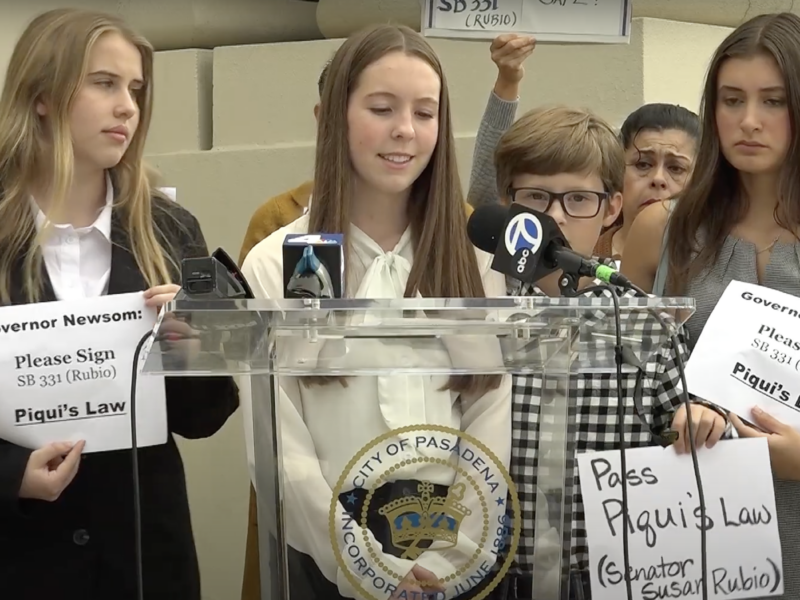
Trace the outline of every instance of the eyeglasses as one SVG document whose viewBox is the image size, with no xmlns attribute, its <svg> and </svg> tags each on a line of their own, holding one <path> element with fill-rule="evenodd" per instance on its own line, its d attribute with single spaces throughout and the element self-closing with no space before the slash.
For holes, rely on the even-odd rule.
<svg viewBox="0 0 800 600">
<path fill-rule="evenodd" d="M 555 201 L 559 202 L 564 212 L 569 216 L 575 218 L 593 218 L 599 213 L 602 201 L 608 199 L 609 193 L 587 190 L 576 190 L 560 193 L 534 188 L 508 188 L 508 195 L 512 202 L 518 202 L 531 209 L 546 213 Z"/>
</svg>

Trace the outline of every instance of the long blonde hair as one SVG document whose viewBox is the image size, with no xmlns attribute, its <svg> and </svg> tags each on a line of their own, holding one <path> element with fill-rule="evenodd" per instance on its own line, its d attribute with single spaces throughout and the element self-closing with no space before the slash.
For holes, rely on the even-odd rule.
<svg viewBox="0 0 800 600">
<path fill-rule="evenodd" d="M 348 208 L 354 174 L 348 142 L 348 103 L 363 71 L 373 63 L 395 51 L 424 60 L 441 80 L 438 141 L 429 163 L 413 185 L 408 205 L 408 215 L 416 257 L 407 282 L 405 297 L 413 297 L 418 292 L 428 298 L 479 298 L 485 295 L 475 251 L 467 236 L 465 204 L 458 173 L 447 82 L 439 59 L 425 38 L 408 27 L 393 25 L 378 25 L 364 29 L 347 39 L 336 53 L 329 66 L 321 99 L 317 140 L 313 197 L 309 213 L 309 232 L 348 233 L 350 217 Z M 451 376 L 448 388 L 455 391 L 479 393 L 498 387 L 501 377 L 488 376 Z"/>
<path fill-rule="evenodd" d="M 90 51 L 101 36 L 111 33 L 119 34 L 138 49 L 142 58 L 144 85 L 138 96 L 140 115 L 139 125 L 122 159 L 111 171 L 116 193 L 115 207 L 130 238 L 130 249 L 148 285 L 169 282 L 174 261 L 161 245 L 152 218 L 152 187 L 142 156 L 152 111 L 153 47 L 117 17 L 103 13 L 74 9 L 58 9 L 42 13 L 30 23 L 16 44 L 10 60 L 0 101 L 0 304 L 10 304 L 17 262 L 22 259 L 22 292 L 28 302 L 40 301 L 42 293 L 41 237 L 36 234 L 35 219 L 29 200 L 30 190 L 36 179 L 44 177 L 51 182 L 53 193 L 52 210 L 62 207 L 72 182 L 74 159 L 69 120 L 70 110 L 86 75 Z M 48 110 L 47 124 L 37 112 L 37 102 L 47 101 Z"/>
</svg>

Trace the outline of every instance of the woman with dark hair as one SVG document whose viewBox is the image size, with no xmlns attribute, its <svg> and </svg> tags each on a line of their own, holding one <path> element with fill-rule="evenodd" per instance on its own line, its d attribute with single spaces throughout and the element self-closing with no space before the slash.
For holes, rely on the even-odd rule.
<svg viewBox="0 0 800 600">
<path fill-rule="evenodd" d="M 667 294 L 694 297 L 697 310 L 687 322 L 690 348 L 697 341 L 708 318 L 729 283 L 734 280 L 760 285 L 800 297 L 800 145 L 796 134 L 800 116 L 800 16 L 789 13 L 759 15 L 738 27 L 725 39 L 712 57 L 704 89 L 701 113 L 702 131 L 693 173 L 668 221 L 663 211 L 652 206 L 641 213 L 629 235 L 622 270 L 637 286 L 660 295 L 663 280 Z M 763 413 L 745 415 L 769 434 L 757 431 L 731 416 L 741 437 L 764 436 L 768 438 L 783 552 L 785 598 L 800 598 L 800 572 L 796 568 L 800 539 L 797 500 L 800 489 L 800 435 Z M 692 406 L 697 446 L 715 444 L 719 434 L 709 434 L 707 423 L 710 413 L 704 406 Z M 688 449 L 685 410 L 678 410 L 672 428 L 680 433 L 677 449 Z"/>
<path fill-rule="evenodd" d="M 665 209 L 664 202 L 675 197 L 683 188 L 691 171 L 700 130 L 698 115 L 685 108 L 674 104 L 653 103 L 642 106 L 629 115 L 622 126 L 620 134 L 626 157 L 623 209 L 617 222 L 602 234 L 595 247 L 594 254 L 604 258 L 621 259 L 628 233 L 636 217 L 644 208 L 655 204 Z"/>
</svg>

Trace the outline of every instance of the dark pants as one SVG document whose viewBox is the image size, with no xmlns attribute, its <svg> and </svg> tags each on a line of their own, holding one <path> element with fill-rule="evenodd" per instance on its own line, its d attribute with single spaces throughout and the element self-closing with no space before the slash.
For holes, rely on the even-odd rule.
<svg viewBox="0 0 800 600">
<path fill-rule="evenodd" d="M 328 580 L 321 572 L 312 558 L 288 547 L 289 580 L 291 600 L 345 600 L 339 593 L 337 584 Z M 378 488 L 371 499 L 367 517 L 367 527 L 381 544 L 385 553 L 400 557 L 405 549 L 394 546 L 391 541 L 390 525 L 386 518 L 378 513 L 379 508 L 400 497 L 418 494 L 416 481 L 397 481 Z M 357 489 L 340 495 L 340 502 L 345 509 L 357 518 L 361 515 L 365 491 Z M 490 575 L 481 583 L 457 597 L 458 600 L 471 600 L 480 594 L 495 579 Z M 488 600 L 503 600 L 507 597 L 508 587 L 506 582 L 500 582 L 485 599 Z M 436 485 L 434 491 L 434 495 L 446 496 L 448 487 Z M 416 546 L 423 549 L 431 544 L 427 541 L 420 541 Z M 422 598 L 409 595 L 403 600 L 424 600 Z M 450 575 L 436 573 L 441 578 Z M 373 567 L 377 572 L 379 567 Z M 431 594 L 430 599 L 436 597 Z"/>
</svg>

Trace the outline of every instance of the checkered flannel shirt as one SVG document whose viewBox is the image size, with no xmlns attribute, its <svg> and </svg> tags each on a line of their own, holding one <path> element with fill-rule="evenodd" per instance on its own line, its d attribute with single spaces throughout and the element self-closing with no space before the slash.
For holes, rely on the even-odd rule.
<svg viewBox="0 0 800 600">
<path fill-rule="evenodd" d="M 608 288 L 589 292 L 578 298 L 587 305 L 573 349 L 570 384 L 575 418 L 574 429 L 566 435 L 571 444 L 565 457 L 555 457 L 556 463 L 566 464 L 565 503 L 565 519 L 572 519 L 571 541 L 565 531 L 565 548 L 570 547 L 570 556 L 563 555 L 563 561 L 569 560 L 571 569 L 588 569 L 588 551 L 584 512 L 576 457 L 577 453 L 619 449 L 616 369 L 607 367 L 614 364 L 614 338 L 608 334 L 615 332 L 613 312 L 591 308 L 599 305 L 614 308 Z M 621 325 L 624 345 L 633 350 L 630 368 L 623 372 L 624 436 L 626 449 L 659 444 L 652 434 L 669 427 L 673 413 L 681 402 L 679 371 L 667 332 L 653 309 L 623 313 Z M 513 375 L 511 475 L 519 495 L 522 527 L 519 545 L 511 567 L 511 573 L 531 576 L 533 569 L 534 534 L 535 510 L 537 499 L 537 473 L 548 468 L 546 455 L 540 455 L 539 445 L 548 441 L 540 439 L 540 401 L 566 401 L 564 390 L 558 390 L 559 382 L 549 378 L 546 383 L 541 374 Z M 548 306 L 559 306 L 575 298 L 548 298 L 536 285 L 521 289 L 522 296 L 545 296 Z M 684 364 L 689 352 L 680 329 L 676 335 Z M 561 502 L 547 490 L 541 490 L 551 510 Z M 633 404 L 638 379 L 641 403 Z M 620 292 L 620 298 L 634 298 L 634 293 Z M 639 339 L 639 343 L 625 342 L 625 338 Z M 662 318 L 675 320 L 661 311 Z M 644 304 L 647 298 L 637 298 Z"/>
</svg>

